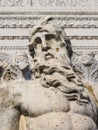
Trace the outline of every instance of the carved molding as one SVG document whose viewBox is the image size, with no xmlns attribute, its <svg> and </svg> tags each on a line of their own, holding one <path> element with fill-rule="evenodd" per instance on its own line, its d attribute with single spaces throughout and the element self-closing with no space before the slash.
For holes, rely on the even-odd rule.
<svg viewBox="0 0 98 130">
<path fill-rule="evenodd" d="M 63 16 L 55 15 L 57 16 L 53 16 L 56 21 L 59 25 L 61 25 L 65 27 L 65 31 L 66 33 L 66 29 L 72 28 L 74 30 L 76 28 L 80 29 L 80 28 L 84 29 L 91 28 L 89 29 L 94 28 L 94 29 L 98 28 L 98 15 L 81 15 L 81 17 L 78 15 L 61 15 Z M 25 28 L 29 29 L 27 28 L 32 28 L 38 19 L 40 19 L 41 16 L 40 15 L 34 16 L 36 15 L 31 16 L 33 15 L 23 15 L 25 16 L 19 15 L 8 15 L 10 16 L 4 15 L 0 15 L 0 28 L 4 29 L 7 28 L 11 29 L 14 28 Z M 75 39 L 76 40 L 87 40 L 87 42 L 90 40 L 98 40 L 98 36 L 93 36 L 95 35 L 91 36 L 88 35 L 84 36 L 80 36 L 78 33 L 77 36 L 69 36 L 69 38 L 71 41 Z M 0 36 L 0 40 L 25 40 L 30 38 L 27 36 L 14 36 L 14 33 L 13 36 Z M 88 50 L 92 50 L 97 51 L 98 49 L 98 47 L 96 46 L 88 46 L 82 45 L 84 46 L 75 45 L 77 46 L 73 46 L 73 50 L 75 51 L 79 50 L 83 50 L 87 49 Z M 18 46 L 13 47 L 15 46 L 4 46 L 0 47 L 0 50 L 27 50 L 27 45 L 23 47 L 21 47 L 21 44 L 20 46 L 16 47 Z"/>
<path fill-rule="evenodd" d="M 28 50 L 28 47 L 26 46 L 0 46 L 0 50 L 14 50 L 12 51 L 17 50 Z"/>
<path fill-rule="evenodd" d="M 72 39 L 76 40 L 74 39 L 79 40 L 98 40 L 98 36 L 81 36 L 77 35 L 79 36 L 69 36 L 68 35 L 69 39 L 74 40 Z"/>
<path fill-rule="evenodd" d="M 30 38 L 27 36 L 0 36 L 0 40 L 15 40 L 16 39 L 21 40 L 22 38 L 22 40 Z"/>
<path fill-rule="evenodd" d="M 81 50 L 79 51 L 83 50 L 96 51 L 98 51 L 98 46 L 72 46 L 72 47 L 74 51 Z M 0 50 L 28 50 L 28 47 L 26 46 L 0 46 Z"/>
<path fill-rule="evenodd" d="M 53 12 L 51 13 L 58 12 L 58 9 L 61 13 L 63 12 L 67 14 L 72 12 L 75 13 L 75 12 L 79 13 L 83 12 L 86 13 L 97 12 L 98 14 L 98 1 L 96 0 L 80 0 L 82 1 L 78 0 L 65 0 L 67 1 L 63 0 L 0 0 L 0 11 L 6 12 L 7 14 L 8 10 L 13 14 L 15 11 L 16 13 L 16 8 L 18 7 L 17 13 L 18 12 L 24 12 L 25 9 L 28 12 L 40 12 L 38 13 L 42 12 L 42 13 L 46 12 L 47 9 L 47 12 Z"/>
<path fill-rule="evenodd" d="M 98 36 L 68 36 L 70 40 L 98 40 Z M 0 40 L 17 40 L 15 39 L 19 40 L 22 40 L 29 39 L 29 36 L 0 36 Z"/>
<path fill-rule="evenodd" d="M 88 46 L 82 45 L 84 46 L 76 46 L 78 45 L 72 47 L 74 51 L 76 51 L 81 50 L 79 51 L 84 50 L 88 50 L 93 51 L 91 50 L 96 51 L 98 51 L 98 46 Z"/>
<path fill-rule="evenodd" d="M 75 15 L 76 16 L 72 15 L 66 15 L 68 16 L 64 15 L 62 16 L 58 15 L 60 16 L 53 16 L 57 23 L 64 26 L 66 28 L 98 28 L 98 15 L 90 15 L 90 16 L 88 15 L 84 16 L 86 15 L 81 15 L 81 18 L 78 14 L 77 16 Z M 38 16 L 39 15 L 33 16 L 35 15 L 28 15 L 30 16 L 26 15 L 23 16 L 19 15 L 12 15 L 14 16 L 10 15 L 8 16 L 4 15 L 0 15 L 0 28 L 32 28 L 38 19 L 40 19 L 41 16 L 40 15 Z"/>
</svg>

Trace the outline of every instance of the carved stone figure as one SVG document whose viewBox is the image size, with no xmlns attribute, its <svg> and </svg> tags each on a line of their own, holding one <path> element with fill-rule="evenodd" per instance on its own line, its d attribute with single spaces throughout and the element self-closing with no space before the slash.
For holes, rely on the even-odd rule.
<svg viewBox="0 0 98 130">
<path fill-rule="evenodd" d="M 22 73 L 23 78 L 27 80 L 30 80 L 31 79 L 31 75 L 30 68 L 28 55 L 24 52 L 20 52 L 16 53 L 13 59 L 14 64 L 13 62 L 14 66 L 17 66 L 20 70 Z"/>
<path fill-rule="evenodd" d="M 30 38 L 29 51 L 34 63 L 32 72 L 34 76 L 33 80 L 18 81 L 14 81 L 7 83 L 3 86 L 1 86 L 0 97 L 0 126 L 2 130 L 18 130 L 18 126 L 19 120 L 20 115 L 26 115 L 27 130 L 98 130 L 97 125 L 98 124 L 97 119 L 97 109 L 92 97 L 90 93 L 86 89 L 78 76 L 74 72 L 70 65 L 71 63 L 70 59 L 72 54 L 71 44 L 66 35 L 64 30 L 60 27 L 55 24 L 50 17 L 48 19 L 47 17 L 42 19 L 33 27 L 32 32 Z"/>
<path fill-rule="evenodd" d="M 1 77 L 0 75 L 1 81 L 2 83 L 8 81 L 14 80 L 18 78 L 19 76 L 19 69 L 12 65 L 12 63 L 11 56 L 8 54 L 6 54 L 0 53 L 0 73 Z"/>
<path fill-rule="evenodd" d="M 30 79 L 31 76 L 30 75 L 29 63 L 27 54 L 24 52 L 17 53 L 19 52 L 16 53 L 16 54 L 12 56 L 8 54 L 6 54 L 0 53 L 0 70 L 1 74 L 0 72 L 1 77 L 0 75 L 1 79 L 1 82 L 16 80 L 21 80 Z"/>
<path fill-rule="evenodd" d="M 74 52 L 72 59 L 72 64 L 74 69 L 77 74 L 81 79 L 90 81 L 94 82 L 98 81 L 97 71 L 98 69 L 98 60 L 94 57 L 96 56 L 94 52 L 88 51 L 84 51 L 82 52 Z"/>
<path fill-rule="evenodd" d="M 4 70 L 4 68 L 6 68 L 10 62 L 10 59 L 8 55 L 1 53 L 0 54 L 0 81 Z"/>
<path fill-rule="evenodd" d="M 98 95 L 97 97 L 98 93 L 98 89 L 97 85 L 98 79 L 98 56 L 97 58 L 98 54 L 96 52 L 92 51 L 84 51 L 82 52 L 74 52 L 73 55 L 72 60 L 72 64 L 73 68 L 76 73 L 81 79 L 85 84 L 89 84 L 86 86 L 89 86 L 90 92 L 92 89 L 92 93 L 94 94 L 95 99 L 97 99 L 97 104 L 98 102 Z"/>
</svg>

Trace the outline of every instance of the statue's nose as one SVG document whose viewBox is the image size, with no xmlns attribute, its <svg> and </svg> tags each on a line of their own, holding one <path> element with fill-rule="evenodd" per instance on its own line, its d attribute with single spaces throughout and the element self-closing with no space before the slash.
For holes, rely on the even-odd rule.
<svg viewBox="0 0 98 130">
<path fill-rule="evenodd" d="M 43 51 L 47 51 L 48 50 L 48 46 L 45 39 L 43 37 L 42 42 L 42 49 Z"/>
</svg>

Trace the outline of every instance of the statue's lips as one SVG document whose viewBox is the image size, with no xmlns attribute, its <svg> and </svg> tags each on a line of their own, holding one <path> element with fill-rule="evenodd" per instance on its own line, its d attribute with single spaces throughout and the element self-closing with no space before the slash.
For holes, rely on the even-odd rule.
<svg viewBox="0 0 98 130">
<path fill-rule="evenodd" d="M 47 60 L 50 59 L 55 57 L 50 53 L 46 53 L 45 55 L 45 59 Z"/>
</svg>

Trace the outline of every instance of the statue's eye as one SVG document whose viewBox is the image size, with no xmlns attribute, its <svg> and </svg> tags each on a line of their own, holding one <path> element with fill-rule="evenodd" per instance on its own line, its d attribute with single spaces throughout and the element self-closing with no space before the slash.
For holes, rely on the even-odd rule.
<svg viewBox="0 0 98 130">
<path fill-rule="evenodd" d="M 56 39 L 56 36 L 53 34 L 46 34 L 45 37 L 46 40 Z"/>
<path fill-rule="evenodd" d="M 41 43 L 42 41 L 40 37 L 36 37 L 34 41 L 36 43 Z"/>
</svg>

